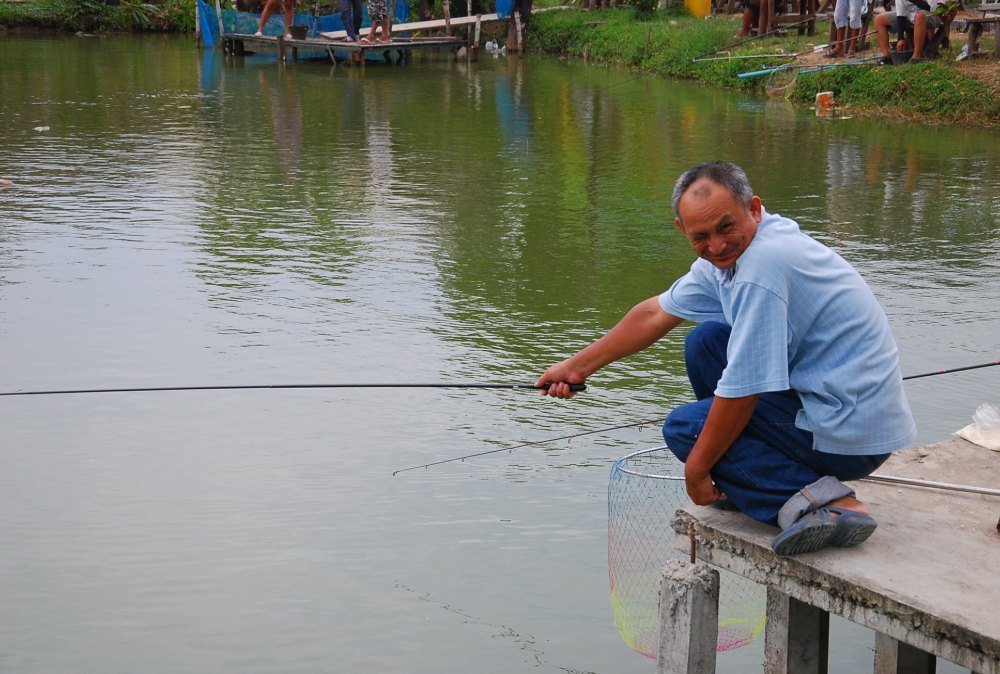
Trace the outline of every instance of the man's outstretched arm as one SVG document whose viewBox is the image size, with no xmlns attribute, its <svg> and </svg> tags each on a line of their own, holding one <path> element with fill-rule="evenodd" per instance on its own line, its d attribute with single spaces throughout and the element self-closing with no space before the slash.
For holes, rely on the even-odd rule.
<svg viewBox="0 0 1000 674">
<path fill-rule="evenodd" d="M 658 295 L 636 305 L 604 336 L 566 360 L 552 366 L 536 381 L 536 386 L 549 385 L 548 390 L 542 390 L 542 394 L 560 398 L 571 398 L 575 393 L 569 390 L 569 384 L 583 384 L 589 376 L 605 365 L 647 348 L 681 323 L 682 319 L 666 312 L 660 307 Z"/>
</svg>

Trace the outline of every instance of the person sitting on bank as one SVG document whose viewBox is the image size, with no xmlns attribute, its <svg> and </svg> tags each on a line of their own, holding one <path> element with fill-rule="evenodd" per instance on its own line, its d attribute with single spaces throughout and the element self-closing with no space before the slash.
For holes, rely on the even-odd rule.
<svg viewBox="0 0 1000 674">
<path fill-rule="evenodd" d="M 926 0 L 895 0 L 895 11 L 882 13 L 874 18 L 878 43 L 885 64 L 891 64 L 889 31 L 894 25 L 898 35 L 896 51 L 904 51 L 906 47 L 905 33 L 912 30 L 913 38 L 913 53 L 908 63 L 917 63 L 922 60 L 924 47 L 938 29 L 947 30 L 955 10 L 943 16 L 934 10 L 943 4 L 938 0 L 932 0 L 933 6 Z"/>
<path fill-rule="evenodd" d="M 391 16 L 387 7 L 387 0 L 368 0 L 367 4 L 369 16 L 372 21 L 370 31 L 367 37 L 361 39 L 361 43 L 371 44 L 376 42 L 376 32 L 378 27 L 382 25 L 382 36 L 379 41 L 387 43 L 391 41 Z"/>
<path fill-rule="evenodd" d="M 878 525 L 844 481 L 868 476 L 895 451 L 914 441 L 916 429 L 902 386 L 897 349 L 885 314 L 864 279 L 839 254 L 802 232 L 794 221 L 766 211 L 743 170 L 732 163 L 714 162 L 696 166 L 679 177 L 673 192 L 674 223 L 700 258 L 663 293 L 639 303 L 607 334 L 569 358 L 548 368 L 535 383 L 549 386 L 541 395 L 572 398 L 571 384 L 581 384 L 602 367 L 651 345 L 686 320 L 699 323 L 685 338 L 685 363 L 696 401 L 677 407 L 665 420 L 662 432 L 669 448 L 684 464 L 685 487 L 694 504 L 734 507 L 754 519 L 782 528 L 771 545 L 779 555 L 800 554 L 831 546 L 850 547 L 866 541 Z"/>
<path fill-rule="evenodd" d="M 855 54 L 855 43 L 861 31 L 863 18 L 866 8 L 866 0 L 837 0 L 834 13 L 834 23 L 836 28 L 834 45 L 826 52 L 826 56 L 830 58 L 844 57 L 853 58 Z"/>
<path fill-rule="evenodd" d="M 276 8 L 283 5 L 284 13 L 284 21 L 285 39 L 293 39 L 290 32 L 293 20 L 293 11 L 297 0 L 267 0 L 262 13 L 258 30 L 254 35 L 259 37 L 263 35 L 263 32 L 270 16 Z"/>
</svg>

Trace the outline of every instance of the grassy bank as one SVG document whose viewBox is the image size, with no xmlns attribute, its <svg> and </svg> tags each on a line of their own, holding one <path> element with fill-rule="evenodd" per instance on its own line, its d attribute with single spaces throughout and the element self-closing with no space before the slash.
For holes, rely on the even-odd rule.
<svg viewBox="0 0 1000 674">
<path fill-rule="evenodd" d="M 19 2 L 0 0 L 0 28 L 47 29 L 92 32 L 139 31 L 191 32 L 194 28 L 194 0 L 163 0 L 148 2 L 141 0 L 30 0 Z"/>
<path fill-rule="evenodd" d="M 532 17 L 531 47 L 542 52 L 582 57 L 600 63 L 617 65 L 655 74 L 698 80 L 717 86 L 762 92 L 777 90 L 794 101 L 811 104 L 818 91 L 833 91 L 838 106 L 855 114 L 867 114 L 932 123 L 952 123 L 982 125 L 1000 125 L 1000 84 L 996 79 L 996 62 L 954 62 L 962 43 L 944 51 L 941 58 L 910 67 L 873 66 L 839 67 L 792 77 L 793 70 L 780 71 L 771 75 L 742 79 L 736 75 L 789 62 L 778 58 L 740 59 L 695 62 L 694 58 L 713 55 L 720 48 L 735 43 L 738 24 L 735 16 L 697 20 L 679 8 L 645 15 L 629 8 L 588 12 L 569 10 L 538 14 Z M 728 51 L 734 56 L 808 52 L 825 40 L 826 23 L 821 23 L 816 36 L 798 36 L 793 28 L 788 35 L 754 41 Z"/>
</svg>

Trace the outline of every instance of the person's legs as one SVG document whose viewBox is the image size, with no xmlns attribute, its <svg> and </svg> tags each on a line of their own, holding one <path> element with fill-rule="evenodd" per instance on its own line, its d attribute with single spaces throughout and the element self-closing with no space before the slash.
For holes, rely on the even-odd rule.
<svg viewBox="0 0 1000 674">
<path fill-rule="evenodd" d="M 713 396 L 719 380 L 727 364 L 727 348 L 732 328 L 722 322 L 708 321 L 698 325 L 689 332 L 685 340 L 685 363 L 688 377 L 697 400 L 702 400 Z"/>
<path fill-rule="evenodd" d="M 284 0 L 284 23 L 285 37 L 290 39 L 291 35 L 290 30 L 293 23 L 293 13 L 295 5 L 295 0 Z"/>
<path fill-rule="evenodd" d="M 845 52 L 850 55 L 854 54 L 857 40 L 862 28 L 865 0 L 849 0 L 848 23 L 849 28 L 848 39 Z"/>
<path fill-rule="evenodd" d="M 746 37 L 749 33 L 753 22 L 753 12 L 751 8 L 745 5 L 743 11 L 743 16 L 742 25 L 739 33 L 739 37 L 742 38 Z"/>
<path fill-rule="evenodd" d="M 926 12 L 919 10 L 916 14 L 913 22 L 914 26 L 913 34 L 914 50 L 910 62 L 917 62 L 921 60 L 923 49 L 927 36 Z"/>
<path fill-rule="evenodd" d="M 826 476 L 832 476 L 839 480 L 852 480 L 868 475 L 886 459 L 887 454 L 875 457 L 835 455 L 814 451 L 812 434 L 795 426 L 795 420 L 803 405 L 794 390 L 761 394 L 748 426 L 710 471 L 713 479 L 731 503 L 753 519 L 775 525 L 781 508 L 799 491 Z M 667 418 L 663 427 L 663 435 L 670 450 L 682 461 L 686 461 L 705 424 L 714 398 L 712 394 L 726 365 L 726 347 L 731 329 L 722 323 L 706 322 L 691 330 L 685 343 L 685 355 L 690 381 L 699 401 L 678 407 Z M 851 497 L 839 497 L 830 504 L 859 511 L 864 506 Z"/>
<path fill-rule="evenodd" d="M 844 43 L 846 30 L 849 20 L 849 0 L 837 0 L 834 12 L 834 21 L 836 28 L 835 41 L 827 53 L 829 55 L 843 55 L 845 51 Z"/>
<path fill-rule="evenodd" d="M 268 0 L 265 5 L 262 12 L 258 31 L 257 32 L 258 35 L 263 34 L 264 29 L 268 20 L 274 9 L 280 0 Z"/>
<path fill-rule="evenodd" d="M 361 0 L 350 0 L 353 11 L 354 33 L 356 36 L 360 36 L 360 31 L 363 20 L 363 9 Z"/>
<path fill-rule="evenodd" d="M 889 45 L 889 31 L 894 22 L 895 16 L 893 13 L 884 13 L 875 16 L 874 21 L 879 48 L 884 58 L 889 58 L 890 54 Z"/>
<path fill-rule="evenodd" d="M 342 23 L 350 41 L 356 41 L 359 37 L 356 29 L 354 25 L 355 24 L 353 12 L 353 0 L 340 0 L 340 6 Z"/>
</svg>

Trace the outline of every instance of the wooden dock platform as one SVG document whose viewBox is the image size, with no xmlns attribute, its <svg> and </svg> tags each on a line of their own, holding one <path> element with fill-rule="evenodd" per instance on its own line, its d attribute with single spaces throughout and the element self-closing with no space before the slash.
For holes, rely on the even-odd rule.
<svg viewBox="0 0 1000 674">
<path fill-rule="evenodd" d="M 765 673 L 824 674 L 827 670 L 829 614 L 834 614 L 868 627 L 876 632 L 875 674 L 932 674 L 940 657 L 980 674 L 1000 674 L 1000 497 L 868 481 L 852 483 L 880 526 L 868 541 L 856 548 L 828 548 L 814 553 L 788 557 L 775 555 L 769 545 L 778 530 L 736 513 L 695 506 L 678 511 L 673 524 L 679 549 L 689 550 L 692 531 L 698 563 L 690 565 L 691 572 L 710 570 L 703 561 L 768 586 L 768 620 L 765 632 Z M 896 453 L 876 474 L 997 489 L 1000 485 L 1000 454 L 958 438 Z M 663 635 L 673 617 L 662 613 L 660 674 L 674 673 L 664 655 Z M 714 672 L 714 640 L 710 663 L 688 671 L 692 674 Z M 665 571 L 664 596 L 673 589 Z"/>
<path fill-rule="evenodd" d="M 406 53 L 414 49 L 441 48 L 455 49 L 467 43 L 465 39 L 449 36 L 406 38 L 394 37 L 388 42 L 365 43 L 348 41 L 342 36 L 336 39 L 327 37 L 317 38 L 292 39 L 281 36 L 259 36 L 237 33 L 225 33 L 222 40 L 237 45 L 236 50 L 242 50 L 246 43 L 259 45 L 276 50 L 280 60 L 287 60 L 290 54 L 291 60 L 297 60 L 299 50 L 326 52 L 333 63 L 337 63 L 335 53 L 359 54 L 361 64 L 365 61 L 366 54 L 370 52 L 382 53 L 396 51 L 402 60 Z"/>
</svg>

